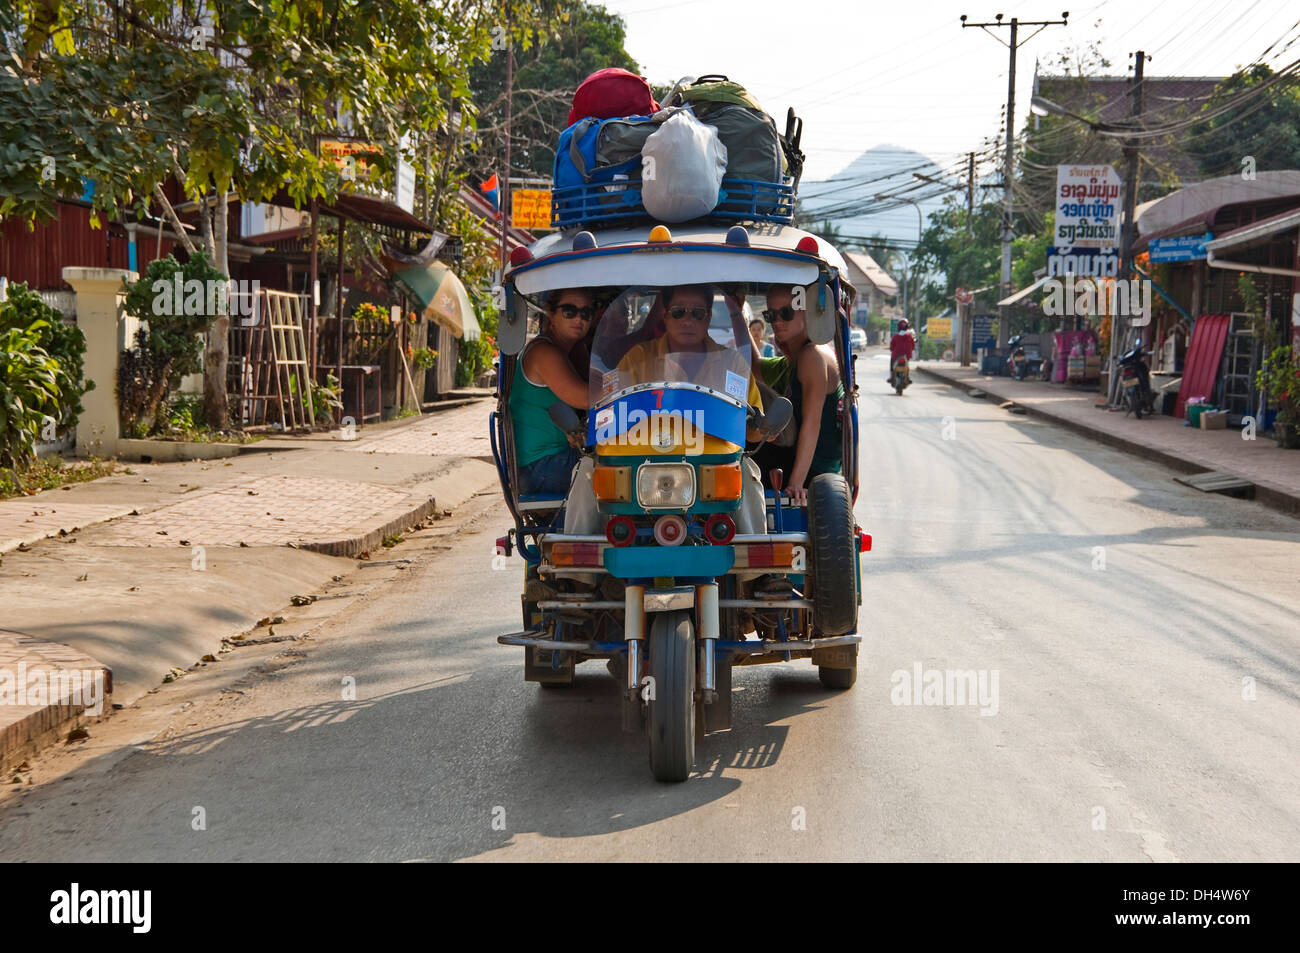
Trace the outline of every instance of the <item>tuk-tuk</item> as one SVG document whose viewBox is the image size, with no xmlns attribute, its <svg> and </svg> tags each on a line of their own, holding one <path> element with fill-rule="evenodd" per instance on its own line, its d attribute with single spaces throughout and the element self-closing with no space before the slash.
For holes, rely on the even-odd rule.
<svg viewBox="0 0 1300 953">
<path fill-rule="evenodd" d="M 621 685 L 623 728 L 648 733 L 650 768 L 658 781 L 685 781 L 694 767 L 696 742 L 709 732 L 731 728 L 732 667 L 810 659 L 827 688 L 848 689 L 855 683 L 861 586 L 859 556 L 871 546 L 851 511 L 858 491 L 858 433 L 849 319 L 853 295 L 843 259 L 830 243 L 780 222 L 658 224 L 648 221 L 609 229 L 554 232 L 514 255 L 503 277 L 504 307 L 499 329 L 498 406 L 492 418 L 493 452 L 514 526 L 498 543 L 498 553 L 520 552 L 526 564 L 521 631 L 499 636 L 498 643 L 524 647 L 524 678 L 549 689 L 571 685 L 579 662 L 604 658 Z M 594 524 L 581 534 L 565 532 L 566 495 L 531 496 L 519 494 L 509 397 L 526 340 L 530 313 L 550 291 L 570 288 L 604 289 L 591 346 L 589 407 L 585 424 L 567 403 L 552 407 L 551 418 L 580 444 L 595 497 Z M 749 398 L 750 337 L 742 316 L 745 296 L 762 296 L 772 285 L 787 286 L 806 312 L 809 340 L 834 346 L 842 377 L 843 474 L 824 473 L 810 481 L 807 506 L 794 506 L 780 489 L 757 485 L 750 455 L 789 421 L 790 405 L 783 397 L 756 408 Z M 662 288 L 703 284 L 714 290 L 707 339 L 689 355 L 671 352 L 656 326 Z M 547 594 L 532 600 L 540 579 Z"/>
</svg>

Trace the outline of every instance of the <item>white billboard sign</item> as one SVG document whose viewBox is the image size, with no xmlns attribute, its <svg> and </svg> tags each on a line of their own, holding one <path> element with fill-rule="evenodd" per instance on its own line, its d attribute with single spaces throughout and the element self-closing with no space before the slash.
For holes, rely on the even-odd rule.
<svg viewBox="0 0 1300 953">
<path fill-rule="evenodd" d="M 1109 249 L 1118 245 L 1120 236 L 1120 195 L 1123 182 L 1112 165 L 1058 165 L 1054 244 L 1059 251 L 1074 248 Z"/>
</svg>

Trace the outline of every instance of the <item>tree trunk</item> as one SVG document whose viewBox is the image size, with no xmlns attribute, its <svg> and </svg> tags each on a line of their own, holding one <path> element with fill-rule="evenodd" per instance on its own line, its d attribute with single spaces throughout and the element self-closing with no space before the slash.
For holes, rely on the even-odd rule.
<svg viewBox="0 0 1300 953">
<path fill-rule="evenodd" d="M 228 355 L 229 315 L 225 314 L 217 317 L 209 329 L 204 354 L 204 415 L 208 426 L 214 430 L 226 430 L 229 426 L 226 379 Z M 225 200 L 225 190 L 218 188 L 216 205 L 213 211 L 215 250 L 213 265 L 225 276 L 229 275 L 227 244 L 228 210 Z"/>
</svg>

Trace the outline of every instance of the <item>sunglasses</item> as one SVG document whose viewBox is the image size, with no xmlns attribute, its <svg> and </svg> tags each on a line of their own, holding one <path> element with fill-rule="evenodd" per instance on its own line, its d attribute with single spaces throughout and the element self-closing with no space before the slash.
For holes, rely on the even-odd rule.
<svg viewBox="0 0 1300 953">
<path fill-rule="evenodd" d="M 777 309 L 765 309 L 762 313 L 764 317 L 769 323 L 774 324 L 779 320 L 783 322 L 791 321 L 795 316 L 795 310 L 790 306 L 784 306 Z"/>
<path fill-rule="evenodd" d="M 579 317 L 587 321 L 593 320 L 594 315 L 594 309 L 590 306 L 579 307 L 571 304 L 565 303 L 556 306 L 555 311 L 567 318 Z"/>
<path fill-rule="evenodd" d="M 672 318 L 678 320 L 689 315 L 693 319 L 697 321 L 703 321 L 711 316 L 711 309 L 702 307 L 688 308 L 681 306 L 669 308 L 667 313 Z"/>
</svg>

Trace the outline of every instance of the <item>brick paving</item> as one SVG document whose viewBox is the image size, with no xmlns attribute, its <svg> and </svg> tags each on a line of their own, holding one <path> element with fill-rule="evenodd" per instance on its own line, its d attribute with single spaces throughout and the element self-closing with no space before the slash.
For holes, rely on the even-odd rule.
<svg viewBox="0 0 1300 953">
<path fill-rule="evenodd" d="M 919 369 L 963 385 L 978 388 L 1001 400 L 1011 400 L 1032 412 L 1115 438 L 1204 469 L 1228 472 L 1254 484 L 1300 500 L 1300 451 L 1279 449 L 1274 439 L 1262 437 L 1246 441 L 1241 431 L 1230 429 L 1205 431 L 1183 425 L 1185 421 L 1162 415 L 1137 420 L 1121 411 L 1109 411 L 1095 406 L 1103 397 L 1095 391 L 1075 390 L 1061 385 L 982 375 L 976 369 L 938 363 L 918 365 Z"/>
<path fill-rule="evenodd" d="M 370 438 L 363 437 L 341 448 L 354 452 L 394 454 L 483 456 L 490 455 L 489 416 L 495 407 L 495 400 L 483 400 L 462 407 L 444 411 L 430 417 L 420 425 L 405 427 Z"/>
<path fill-rule="evenodd" d="M 71 532 L 85 526 L 128 514 L 133 510 L 132 505 L 60 502 L 50 503 L 48 494 L 39 505 L 31 497 L 21 497 L 0 501 L 0 553 L 49 537 Z"/>
<path fill-rule="evenodd" d="M 183 540 L 195 545 L 283 545 L 290 542 L 333 539 L 378 513 L 416 502 L 408 492 L 380 485 L 324 478 L 279 475 L 237 482 L 206 491 L 196 492 L 184 500 L 100 529 L 89 542 L 93 545 L 122 546 L 177 546 Z"/>
</svg>

